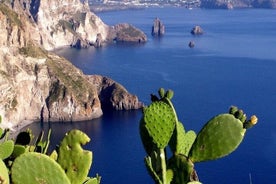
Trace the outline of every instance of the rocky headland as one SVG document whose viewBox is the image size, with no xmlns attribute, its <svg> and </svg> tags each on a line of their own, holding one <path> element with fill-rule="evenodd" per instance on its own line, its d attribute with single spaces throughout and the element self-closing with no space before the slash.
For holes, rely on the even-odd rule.
<svg viewBox="0 0 276 184">
<path fill-rule="evenodd" d="M 82 71 L 73 66 L 69 61 L 51 52 L 52 49 L 65 46 L 86 47 L 91 45 L 99 46 L 113 42 L 124 29 L 119 29 L 114 26 L 109 26 L 102 22 L 100 18 L 90 11 L 87 0 L 83 4 L 78 0 L 62 0 L 58 1 L 52 0 L 39 1 L 33 0 L 0 1 L 0 114 L 3 120 L 1 126 L 19 127 L 23 122 L 44 121 L 78 121 L 91 119 L 99 117 L 103 114 L 104 107 L 120 110 L 137 109 L 142 107 L 142 103 L 138 100 L 137 96 L 128 93 L 124 87 L 112 80 L 101 76 L 85 76 Z M 130 25 L 126 28 L 136 30 L 136 34 L 131 36 L 125 33 L 126 37 L 125 41 L 136 42 L 143 42 L 147 40 L 142 32 Z"/>
</svg>

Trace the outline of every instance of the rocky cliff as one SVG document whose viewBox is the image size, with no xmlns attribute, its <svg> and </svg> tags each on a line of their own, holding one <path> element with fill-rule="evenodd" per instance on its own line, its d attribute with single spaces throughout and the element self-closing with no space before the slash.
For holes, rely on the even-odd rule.
<svg viewBox="0 0 276 184">
<path fill-rule="evenodd" d="M 64 28 L 67 24 L 60 22 L 65 16 L 74 15 L 78 12 L 80 17 L 82 11 L 87 10 L 87 5 L 78 2 L 73 0 L 61 1 L 48 0 L 43 1 L 35 0 L 31 1 L 17 0 L 12 1 L 0 1 L 0 113 L 4 123 L 14 126 L 18 126 L 22 121 L 35 121 L 39 120 L 48 121 L 73 121 L 86 120 L 96 118 L 103 114 L 101 101 L 102 93 L 101 89 L 107 89 L 99 86 L 107 86 L 102 79 L 102 84 L 98 81 L 94 83 L 78 69 L 73 66 L 70 62 L 46 50 L 56 47 L 69 44 L 75 39 L 81 39 L 84 41 L 95 39 L 98 35 L 100 31 L 103 38 L 108 38 L 108 27 L 98 18 L 91 13 L 87 12 L 89 19 L 81 19 L 89 22 L 93 16 L 95 24 L 90 24 L 91 34 L 85 31 L 86 23 L 75 28 L 76 30 L 81 29 L 86 33 L 82 38 L 80 30 L 79 34 L 72 33 L 73 37 L 69 36 L 69 30 Z M 111 102 L 113 109 L 123 109 L 140 108 L 141 105 L 136 96 L 130 94 L 125 90 L 123 94 L 121 88 L 114 88 L 112 94 L 111 99 L 118 99 Z M 63 3 L 65 11 L 59 8 Z M 122 99 L 118 95 L 124 94 Z M 113 82 L 114 86 L 120 84 Z M 57 19 L 54 14 L 62 19 Z M 36 7 L 43 7 L 43 11 L 39 8 Z M 57 27 L 52 27 L 56 23 Z"/>
<path fill-rule="evenodd" d="M 32 40 L 33 40 L 47 50 L 51 50 L 58 47 L 68 46 L 68 45 L 79 48 L 84 48 L 90 46 L 90 45 L 99 46 L 105 43 L 111 43 L 117 36 L 117 34 L 122 33 L 122 30 L 118 30 L 113 26 L 106 25 L 101 19 L 91 12 L 87 1 L 82 2 L 79 0 L 56 0 L 58 1 L 50 0 L 13 0 L 10 5 L 12 9 L 22 16 L 27 16 L 34 26 L 36 31 L 32 32 Z M 144 33 L 138 29 L 130 25 L 133 29 L 138 31 L 137 37 L 144 37 L 140 40 L 146 41 Z M 125 34 L 129 35 L 130 33 Z"/>
<path fill-rule="evenodd" d="M 138 100 L 137 96 L 130 94 L 123 86 L 118 83 L 107 77 L 102 76 L 98 75 L 91 75 L 87 77 L 89 81 L 90 82 L 95 86 L 96 86 L 99 97 L 103 108 L 108 109 L 124 110 L 137 109 L 142 107 L 144 105 Z"/>
</svg>

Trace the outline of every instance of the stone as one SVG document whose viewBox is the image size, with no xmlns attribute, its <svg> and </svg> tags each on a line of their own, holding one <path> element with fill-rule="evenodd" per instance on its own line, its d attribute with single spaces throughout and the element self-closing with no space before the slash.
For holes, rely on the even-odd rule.
<svg viewBox="0 0 276 184">
<path fill-rule="evenodd" d="M 165 27 L 159 18 L 155 18 L 152 28 L 152 30 L 151 34 L 154 36 L 159 36 L 157 37 L 164 35 L 165 33 Z"/>
<path fill-rule="evenodd" d="M 122 24 L 118 24 L 113 27 L 113 30 L 112 30 L 110 35 L 114 42 L 115 41 L 120 43 L 124 42 L 129 43 L 144 43 L 147 41 L 147 37 L 140 29 L 136 28 L 130 24 L 124 23 L 120 23 Z"/>
<path fill-rule="evenodd" d="M 98 75 L 90 75 L 89 74 L 88 79 L 93 85 L 97 87 L 99 98 L 101 101 L 103 110 L 104 109 L 127 110 L 134 109 L 139 109 L 143 107 L 143 103 L 139 101 L 137 96 L 129 93 L 122 85 L 118 83 L 107 77 Z"/>
<path fill-rule="evenodd" d="M 194 41 L 190 41 L 188 45 L 190 48 L 194 48 L 195 46 L 195 42 Z"/>
<path fill-rule="evenodd" d="M 196 35 L 202 35 L 204 33 L 202 28 L 201 27 L 197 25 L 198 26 L 196 26 L 191 30 L 191 34 Z"/>
</svg>

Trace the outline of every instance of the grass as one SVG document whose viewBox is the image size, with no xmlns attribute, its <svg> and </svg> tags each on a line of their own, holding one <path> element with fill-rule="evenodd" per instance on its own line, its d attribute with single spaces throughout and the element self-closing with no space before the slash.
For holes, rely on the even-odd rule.
<svg viewBox="0 0 276 184">
<path fill-rule="evenodd" d="M 18 14 L 11 10 L 8 6 L 4 4 L 4 1 L 1 1 L 0 6 L 0 10 L 2 13 L 8 17 L 11 23 L 11 24 L 16 25 L 19 27 L 22 27 L 22 23 L 20 19 L 18 18 Z"/>
</svg>

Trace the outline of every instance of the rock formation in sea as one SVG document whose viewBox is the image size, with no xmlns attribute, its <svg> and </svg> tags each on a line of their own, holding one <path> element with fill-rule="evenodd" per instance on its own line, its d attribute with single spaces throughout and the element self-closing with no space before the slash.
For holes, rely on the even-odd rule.
<svg viewBox="0 0 276 184">
<path fill-rule="evenodd" d="M 200 35 L 204 33 L 202 28 L 201 27 L 197 25 L 198 26 L 196 26 L 191 30 L 191 34 L 196 35 Z"/>
<path fill-rule="evenodd" d="M 190 41 L 188 45 L 190 48 L 194 48 L 195 46 L 195 42 L 194 41 Z"/>
<path fill-rule="evenodd" d="M 151 34 L 154 36 L 161 36 L 165 34 L 165 27 L 159 18 L 155 18 L 152 28 L 152 30 Z"/>
<path fill-rule="evenodd" d="M 102 92 L 98 90 L 101 85 L 106 87 L 106 82 L 94 84 L 82 72 L 65 59 L 46 50 L 78 42 L 81 47 L 87 43 L 98 39 L 98 46 L 101 45 L 103 39 L 107 39 L 109 34 L 109 26 L 105 25 L 99 18 L 87 10 L 88 6 L 76 0 L 62 0 L 58 1 L 54 0 L 36 1 L 13 0 L 13 1 L 0 1 L 0 114 L 4 123 L 11 124 L 16 127 L 25 121 L 75 121 L 86 120 L 100 117 L 103 113 L 102 107 L 106 102 L 102 104 L 101 100 Z M 140 103 L 135 95 L 132 95 L 126 92 L 112 93 L 111 100 L 112 108 L 117 109 L 129 109 L 140 108 Z M 64 18 L 73 16 L 76 17 L 70 22 L 66 22 Z M 114 82 L 113 85 L 120 85 Z M 73 32 L 73 30 L 78 30 L 78 32 Z"/>
<path fill-rule="evenodd" d="M 147 40 L 147 36 L 140 30 L 129 24 L 125 23 L 120 23 L 122 24 L 118 24 L 112 27 L 111 31 L 110 29 L 110 34 L 114 41 L 119 42 L 137 43 L 145 43 Z"/>
<path fill-rule="evenodd" d="M 99 97 L 101 102 L 104 109 L 108 109 L 125 110 L 138 109 L 144 106 L 143 105 L 140 101 L 139 101 L 137 96 L 129 93 L 122 85 L 118 83 L 107 77 L 98 75 L 90 75 L 86 78 L 95 86 L 96 86 Z"/>
</svg>

